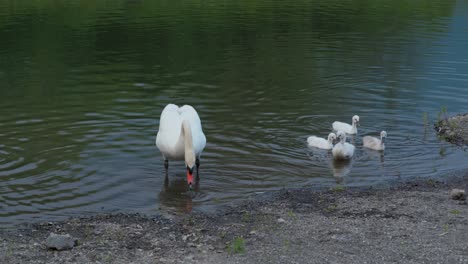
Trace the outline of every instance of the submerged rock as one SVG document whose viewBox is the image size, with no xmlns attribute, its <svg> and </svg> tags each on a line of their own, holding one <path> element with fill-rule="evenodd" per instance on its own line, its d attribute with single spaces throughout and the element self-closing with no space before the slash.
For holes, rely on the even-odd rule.
<svg viewBox="0 0 468 264">
<path fill-rule="evenodd" d="M 69 235 L 70 234 L 61 235 L 53 233 L 50 233 L 49 237 L 46 239 L 45 243 L 48 249 L 65 250 L 71 249 L 75 246 L 76 246 L 78 241 L 74 238 Z"/>
<path fill-rule="evenodd" d="M 439 136 L 443 137 L 448 141 L 455 144 L 464 145 L 462 144 L 468 145 L 468 113 L 466 114 L 460 114 L 452 117 L 446 118 L 435 123 L 434 126 Z"/>
<path fill-rule="evenodd" d="M 454 200 L 466 200 L 465 190 L 459 189 L 452 189 L 450 192 L 450 197 Z"/>
</svg>

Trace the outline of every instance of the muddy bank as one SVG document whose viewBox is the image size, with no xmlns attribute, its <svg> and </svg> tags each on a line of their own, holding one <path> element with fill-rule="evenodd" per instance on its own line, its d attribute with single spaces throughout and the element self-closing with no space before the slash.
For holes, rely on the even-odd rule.
<svg viewBox="0 0 468 264">
<path fill-rule="evenodd" d="M 468 145 L 468 113 L 466 114 L 461 114 L 451 117 L 446 118 L 435 123 L 434 127 L 438 134 L 440 136 L 444 138 L 448 141 L 455 144 L 462 145 Z"/>
<path fill-rule="evenodd" d="M 466 201 L 452 200 L 448 192 L 454 187 L 466 189 L 468 182 L 468 172 L 446 183 L 424 180 L 385 189 L 354 190 L 338 188 L 322 191 L 304 189 L 284 190 L 247 201 L 235 207 L 221 208 L 217 214 L 194 214 L 171 218 L 159 216 L 152 217 L 148 216 L 119 214 L 115 215 L 104 215 L 55 223 L 36 224 L 8 230 L 0 230 L 0 263 L 330 263 L 468 263 L 468 207 Z M 62 251 L 48 250 L 44 243 L 51 232 L 70 235 L 78 240 L 78 245 L 71 249 Z"/>
</svg>

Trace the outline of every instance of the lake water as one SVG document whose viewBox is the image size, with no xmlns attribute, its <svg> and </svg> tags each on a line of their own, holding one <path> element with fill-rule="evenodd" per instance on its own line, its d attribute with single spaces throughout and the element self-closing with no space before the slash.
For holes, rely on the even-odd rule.
<svg viewBox="0 0 468 264">
<path fill-rule="evenodd" d="M 216 210 L 218 206 L 234 203 L 261 192 L 288 187 L 377 186 L 423 177 L 432 178 L 468 168 L 467 147 L 457 147 L 438 139 L 432 126 L 442 108 L 446 108 L 449 115 L 468 111 L 468 1 L 432 1 L 285 1 L 281 0 L 201 1 L 192 0 L 174 1 L 75 1 L 68 3 L 47 1 L 0 1 L 0 224 L 5 227 L 13 223 L 61 219 L 65 217 L 106 212 L 178 213 Z M 194 192 L 188 192 L 183 161 L 170 164 L 168 181 L 165 181 L 162 156 L 154 144 L 161 110 L 169 103 L 193 105 L 198 111 L 208 142 L 201 160 L 200 183 Z M 355 113 L 362 118 L 358 136 L 351 140 L 357 144 L 356 156 L 350 164 L 333 164 L 327 152 L 308 148 L 305 139 L 310 135 L 327 136 L 334 120 L 350 122 Z M 388 132 L 386 156 L 362 148 L 362 135 L 377 135 L 383 128 Z"/>
</svg>

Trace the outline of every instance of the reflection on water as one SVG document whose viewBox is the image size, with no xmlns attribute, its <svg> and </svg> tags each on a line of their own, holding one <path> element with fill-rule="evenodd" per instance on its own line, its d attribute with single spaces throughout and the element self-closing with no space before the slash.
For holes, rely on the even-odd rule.
<svg viewBox="0 0 468 264">
<path fill-rule="evenodd" d="M 338 184 L 342 184 L 344 181 L 346 176 L 350 174 L 352 167 L 352 159 L 350 160 L 337 160 L 333 159 L 331 163 L 332 165 L 333 176 L 335 177 Z"/>
<path fill-rule="evenodd" d="M 169 211 L 173 211 L 174 209 L 178 212 L 190 213 L 193 209 L 193 203 L 192 199 L 196 197 L 196 193 L 199 192 L 199 182 L 197 179 L 192 189 L 188 189 L 186 180 L 183 178 L 178 178 L 170 180 L 167 175 L 164 180 L 164 184 L 162 190 L 159 192 L 158 199 L 161 207 Z"/>
<path fill-rule="evenodd" d="M 449 114 L 466 111 L 468 96 L 467 2 L 451 0 L 417 1 L 332 1 L 300 1 L 294 4 L 281 0 L 235 1 L 214 1 L 207 5 L 197 1 L 73 1 L 64 5 L 57 1 L 0 1 L 0 183 L 0 224 L 7 225 L 21 221 L 56 219 L 85 213 L 131 211 L 151 214 L 167 211 L 215 210 L 218 206 L 242 200 L 251 194 L 287 187 L 327 187 L 336 185 L 338 174 L 346 186 L 369 186 L 418 177 L 436 177 L 455 170 L 467 169 L 467 156 L 464 150 L 439 140 L 432 129 L 432 123 L 442 106 L 446 106 Z M 167 103 L 192 104 L 199 113 L 208 143 L 202 155 L 199 187 L 188 196 L 183 163 L 171 165 L 167 183 L 164 176 L 164 162 L 154 143 L 161 111 Z M 327 152 L 317 152 L 306 147 L 306 138 L 310 135 L 327 136 L 334 120 L 348 121 L 354 113 L 360 116 L 359 135 L 349 139 L 357 148 L 351 164 L 332 164 Z M 391 134 L 386 143 L 385 162 L 375 153 L 362 150 L 362 136 L 375 134 L 382 130 Z"/>
</svg>

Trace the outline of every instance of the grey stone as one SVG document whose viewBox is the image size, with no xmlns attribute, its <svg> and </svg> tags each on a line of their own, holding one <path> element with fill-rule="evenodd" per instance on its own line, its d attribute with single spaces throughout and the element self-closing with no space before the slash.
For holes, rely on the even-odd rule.
<svg viewBox="0 0 468 264">
<path fill-rule="evenodd" d="M 461 189 L 452 189 L 450 192 L 450 197 L 454 200 L 466 200 L 466 197 L 465 190 Z"/>
<path fill-rule="evenodd" d="M 46 240 L 45 243 L 48 249 L 65 250 L 71 249 L 75 246 L 76 246 L 78 241 L 74 238 L 69 235 L 70 234 L 61 235 L 53 233 L 52 232 Z"/>
</svg>

